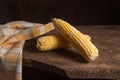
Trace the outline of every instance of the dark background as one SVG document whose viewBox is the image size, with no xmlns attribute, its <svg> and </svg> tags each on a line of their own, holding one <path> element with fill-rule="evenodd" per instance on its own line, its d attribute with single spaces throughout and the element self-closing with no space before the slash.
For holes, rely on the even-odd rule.
<svg viewBox="0 0 120 80">
<path fill-rule="evenodd" d="M 120 24 L 120 1 L 118 0 L 0 0 L 0 24 L 2 24 L 10 21 L 19 20 L 23 20 L 32 22 L 36 22 L 47 23 L 51 21 L 51 18 L 58 17 L 56 18 L 60 18 L 66 20 L 72 24 L 77 25 L 85 24 L 83 25 L 100 24 L 102 25 L 107 24 L 111 24 L 113 25 Z M 35 69 L 33 68 L 23 67 L 23 80 L 33 80 L 37 79 L 50 80 L 48 79 L 57 80 L 65 80 L 63 79 L 69 80 L 59 75 L 44 71 Z"/>
<path fill-rule="evenodd" d="M 50 19 L 56 17 L 58 18 L 61 18 L 68 21 L 69 22 L 76 25 L 83 24 L 87 25 L 90 24 L 119 24 L 120 22 L 120 1 L 118 0 L 0 0 L 0 23 L 4 23 L 15 20 L 24 20 L 33 22 L 37 22 L 46 23 L 52 20 Z"/>
</svg>

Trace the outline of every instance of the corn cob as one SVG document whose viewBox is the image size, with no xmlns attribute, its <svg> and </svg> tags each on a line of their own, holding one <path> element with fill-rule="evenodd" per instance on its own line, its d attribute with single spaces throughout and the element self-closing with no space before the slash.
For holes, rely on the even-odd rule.
<svg viewBox="0 0 120 80">
<path fill-rule="evenodd" d="M 84 59 L 86 59 L 88 62 L 93 61 L 98 57 L 98 50 L 91 41 L 86 38 L 84 34 L 79 31 L 71 25 L 68 23 L 60 19 L 58 19 L 54 18 L 53 21 L 53 23 L 56 29 L 60 34 L 62 36 L 73 45 L 73 46 L 78 52 L 78 53 L 82 55 Z"/>
<path fill-rule="evenodd" d="M 37 43 L 37 48 L 41 51 L 46 51 L 58 49 L 63 48 L 71 47 L 72 45 L 65 39 L 60 35 L 58 33 L 57 35 L 53 35 L 45 36 L 38 38 Z M 84 35 L 90 40 L 91 39 L 89 35 Z"/>
<path fill-rule="evenodd" d="M 65 40 L 62 36 L 58 35 L 52 35 L 50 36 L 45 36 L 38 38 L 37 43 L 37 48 L 41 51 L 47 51 L 56 49 L 61 48 L 69 47 L 72 46 L 68 43 L 66 43 L 66 38 Z"/>
</svg>

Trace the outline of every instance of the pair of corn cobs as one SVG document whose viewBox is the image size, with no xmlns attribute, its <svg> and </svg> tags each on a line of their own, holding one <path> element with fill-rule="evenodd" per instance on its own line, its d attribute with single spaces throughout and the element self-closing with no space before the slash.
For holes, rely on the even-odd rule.
<svg viewBox="0 0 120 80">
<path fill-rule="evenodd" d="M 98 57 L 98 50 L 91 41 L 91 37 L 87 35 L 85 35 L 79 31 L 71 25 L 65 21 L 63 20 L 54 18 L 52 21 L 55 28 L 58 32 L 60 34 L 54 35 L 45 36 L 38 38 L 37 44 L 37 48 L 41 51 L 47 51 L 56 49 L 69 47 L 72 46 L 77 50 L 79 54 L 81 54 L 82 57 L 88 61 L 88 62 L 93 61 Z"/>
</svg>

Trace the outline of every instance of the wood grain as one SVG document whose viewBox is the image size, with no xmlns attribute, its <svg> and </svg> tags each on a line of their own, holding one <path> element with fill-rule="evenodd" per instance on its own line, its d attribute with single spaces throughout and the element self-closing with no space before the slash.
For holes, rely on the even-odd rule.
<svg viewBox="0 0 120 80">
<path fill-rule="evenodd" d="M 80 31 L 86 34 L 89 34 L 92 38 L 92 42 L 96 45 L 100 52 L 99 53 L 100 56 L 96 59 L 96 61 L 89 63 L 85 62 L 85 61 L 76 51 L 73 47 L 69 48 L 56 50 L 47 52 L 39 52 L 35 47 L 36 43 L 36 39 L 32 40 L 26 42 L 23 53 L 23 66 L 32 67 L 43 70 L 52 72 L 69 78 L 87 79 L 91 78 L 92 79 L 96 78 L 103 79 L 119 79 L 120 77 L 120 48 L 119 50 L 120 44 L 120 27 L 115 25 L 111 25 L 107 26 L 108 25 L 101 26 L 103 25 L 85 26 L 84 25 L 82 26 L 77 27 Z M 57 32 L 55 31 L 52 32 L 48 34 L 54 34 Z"/>
</svg>

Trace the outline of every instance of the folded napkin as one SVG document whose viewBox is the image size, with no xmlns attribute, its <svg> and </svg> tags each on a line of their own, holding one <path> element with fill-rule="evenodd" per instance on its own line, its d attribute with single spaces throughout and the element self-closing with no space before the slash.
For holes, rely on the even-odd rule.
<svg viewBox="0 0 120 80">
<path fill-rule="evenodd" d="M 46 33 L 54 29 L 54 27 L 52 23 L 51 22 L 45 25 L 37 23 L 32 23 L 24 21 L 13 21 L 15 22 L 11 22 L 3 25 L 0 25 L 0 80 L 22 80 L 22 52 L 25 41 L 26 40 L 31 39 Z"/>
</svg>

